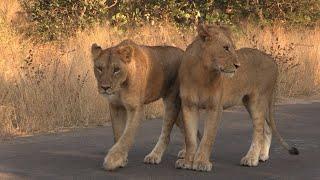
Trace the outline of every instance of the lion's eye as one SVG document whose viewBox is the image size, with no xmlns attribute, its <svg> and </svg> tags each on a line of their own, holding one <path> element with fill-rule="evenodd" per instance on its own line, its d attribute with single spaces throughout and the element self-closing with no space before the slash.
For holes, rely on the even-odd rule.
<svg viewBox="0 0 320 180">
<path fill-rule="evenodd" d="M 114 74 L 118 74 L 120 72 L 120 68 L 119 67 L 115 67 L 113 71 Z"/>
<path fill-rule="evenodd" d="M 222 47 L 224 48 L 224 49 L 229 52 L 230 50 L 229 46 L 227 45 Z"/>
</svg>

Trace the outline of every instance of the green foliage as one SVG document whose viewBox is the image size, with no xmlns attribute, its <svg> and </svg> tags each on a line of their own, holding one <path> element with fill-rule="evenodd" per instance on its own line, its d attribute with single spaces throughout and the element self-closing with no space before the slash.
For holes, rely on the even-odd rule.
<svg viewBox="0 0 320 180">
<path fill-rule="evenodd" d="M 182 27 L 191 27 L 198 22 L 199 18 L 207 22 L 221 22 L 225 24 L 236 24 L 244 20 L 251 22 L 255 22 L 267 24 L 278 22 L 290 25 L 294 24 L 303 25 L 314 25 L 320 18 L 320 0 L 284 0 L 280 1 L 274 0 L 237 0 L 233 1 L 225 0 L 127 0 L 120 1 L 102 0 L 20 0 L 22 6 L 27 13 L 30 22 L 32 22 L 31 31 L 31 35 L 38 35 L 44 40 L 56 40 L 62 37 L 73 35 L 79 29 L 83 29 L 89 27 L 94 23 L 103 23 L 108 21 L 113 25 L 123 27 L 141 26 L 146 23 L 153 24 L 160 21 L 170 21 Z"/>
<path fill-rule="evenodd" d="M 251 19 L 265 23 L 275 23 L 273 22 L 281 23 L 289 25 L 299 25 L 312 26 L 319 20 L 320 16 L 320 0 L 280 0 L 282 1 L 276 0 L 246 0 L 246 3 L 242 0 L 236 0 L 232 2 L 234 3 L 228 5 L 228 8 L 233 10 L 235 15 L 239 15 L 238 17 L 242 18 L 247 18 Z"/>
<path fill-rule="evenodd" d="M 197 23 L 200 18 L 209 22 L 219 22 L 230 23 L 230 16 L 215 8 L 217 7 L 215 1 L 196 1 L 190 0 L 186 1 L 180 0 L 155 0 L 151 1 L 143 0 L 138 1 L 124 2 L 121 3 L 113 9 L 112 19 L 111 20 L 112 24 L 117 25 L 129 24 L 130 25 L 140 25 L 146 22 L 152 23 L 159 21 L 170 21 L 182 26 L 188 27 Z"/>
<path fill-rule="evenodd" d="M 87 27 L 91 25 L 95 22 L 100 22 L 106 18 L 108 10 L 108 5 L 102 0 L 20 0 L 22 6 L 28 15 L 28 19 L 31 23 L 29 27 L 29 33 L 46 41 L 55 40 L 67 36 L 73 35 L 78 29 L 82 29 Z"/>
</svg>

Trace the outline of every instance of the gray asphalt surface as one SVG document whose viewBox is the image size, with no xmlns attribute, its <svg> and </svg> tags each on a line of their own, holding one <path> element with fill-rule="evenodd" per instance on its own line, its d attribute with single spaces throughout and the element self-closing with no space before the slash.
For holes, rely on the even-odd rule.
<svg viewBox="0 0 320 180">
<path fill-rule="evenodd" d="M 102 169 L 102 164 L 106 151 L 113 145 L 113 139 L 111 127 L 84 129 L 64 133 L 17 138 L 12 141 L 0 141 L 0 179 L 248 179 L 320 179 L 320 143 L 319 139 L 320 115 L 320 103 L 284 105 L 276 107 L 276 118 L 279 131 L 289 143 L 293 143 L 300 151 L 300 155 L 296 156 L 289 155 L 274 138 L 271 147 L 271 156 L 268 162 L 262 163 L 257 167 L 243 167 L 239 165 L 241 157 L 245 155 L 250 145 L 251 139 L 252 125 L 247 112 L 243 110 L 239 110 L 232 112 L 224 112 L 222 121 L 212 155 L 214 167 L 212 172 L 199 172 L 175 169 L 176 156 L 181 147 L 183 140 L 181 135 L 177 128 L 174 129 L 169 147 L 159 165 L 147 165 L 143 163 L 144 156 L 151 151 L 156 142 L 161 129 L 162 120 L 153 120 L 144 122 L 136 139 L 136 143 L 129 154 L 129 162 L 127 166 L 114 172 L 107 172 Z"/>
</svg>

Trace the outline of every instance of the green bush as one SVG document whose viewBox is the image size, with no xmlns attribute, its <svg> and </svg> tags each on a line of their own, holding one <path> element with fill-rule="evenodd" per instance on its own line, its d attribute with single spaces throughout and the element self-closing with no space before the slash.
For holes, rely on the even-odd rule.
<svg viewBox="0 0 320 180">
<path fill-rule="evenodd" d="M 26 12 L 29 20 L 32 24 L 29 28 L 29 35 L 36 37 L 41 37 L 42 40 L 57 40 L 64 37 L 73 35 L 77 30 L 89 27 L 95 23 L 104 23 L 108 21 L 113 25 L 123 27 L 128 27 L 139 26 L 148 23 L 152 24 L 161 21 L 170 21 L 182 27 L 190 27 L 197 23 L 200 16 L 204 21 L 211 22 L 221 22 L 227 24 L 236 24 L 244 20 L 251 22 L 257 22 L 267 24 L 271 24 L 275 22 L 279 22 L 290 25 L 294 24 L 303 25 L 314 25 L 320 18 L 320 0 L 284 0 L 280 2 L 276 0 L 237 0 L 233 1 L 225 0 L 206 0 L 202 1 L 194 0 L 118 0 L 110 1 L 112 0 L 20 0 L 23 8 Z"/>
<path fill-rule="evenodd" d="M 271 23 L 278 22 L 288 25 L 297 25 L 312 26 L 319 21 L 320 15 L 320 0 L 281 0 L 283 1 L 275 0 L 248 0 L 245 2 L 242 0 L 237 0 L 230 4 L 229 5 L 229 9 L 234 9 L 234 14 L 238 14 L 242 18 L 247 18 L 266 23 Z"/>
<path fill-rule="evenodd" d="M 28 16 L 28 20 L 31 22 L 27 33 L 34 36 L 46 41 L 55 40 L 66 36 L 70 36 L 74 34 L 78 29 L 82 29 L 90 26 L 96 22 L 101 22 L 105 20 L 108 12 L 108 7 L 106 3 L 103 2 L 106 0 L 20 0 L 22 6 Z"/>
<path fill-rule="evenodd" d="M 114 8 L 111 20 L 113 24 L 118 25 L 128 24 L 133 25 L 140 25 L 146 22 L 153 23 L 160 20 L 170 21 L 182 26 L 188 26 L 192 25 L 197 22 L 200 17 L 203 17 L 205 20 L 214 22 L 219 21 L 227 22 L 230 17 L 222 15 L 224 14 L 215 10 L 215 4 L 210 1 L 195 1 L 163 0 L 145 1 L 141 0 L 128 3 L 119 3 L 119 5 Z"/>
</svg>

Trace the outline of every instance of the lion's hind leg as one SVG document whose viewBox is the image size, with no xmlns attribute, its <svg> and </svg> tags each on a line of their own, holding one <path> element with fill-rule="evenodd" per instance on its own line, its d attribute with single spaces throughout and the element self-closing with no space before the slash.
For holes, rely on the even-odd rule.
<svg viewBox="0 0 320 180">
<path fill-rule="evenodd" d="M 163 102 L 165 111 L 163 121 L 161 134 L 159 138 L 157 143 L 152 151 L 144 158 L 144 162 L 150 164 L 159 164 L 161 161 L 162 156 L 168 145 L 170 141 L 170 136 L 172 128 L 178 117 L 180 109 L 180 102 L 175 101 L 170 98 L 164 98 Z"/>
<path fill-rule="evenodd" d="M 264 124 L 263 136 L 263 140 L 261 149 L 259 157 L 259 160 L 263 162 L 267 161 L 269 158 L 269 151 L 271 143 L 272 137 L 272 133 L 271 129 L 267 123 L 266 120 Z"/>
<path fill-rule="evenodd" d="M 263 145 L 265 144 L 265 139 L 264 128 L 266 120 L 265 121 L 267 111 L 265 110 L 268 106 L 268 104 L 264 97 L 256 97 L 252 96 L 254 97 L 250 97 L 245 105 L 248 111 L 253 122 L 253 129 L 252 142 L 249 150 L 245 156 L 241 159 L 240 164 L 246 166 L 257 166 L 259 161 L 260 153 L 262 149 L 262 148 L 266 148 L 268 147 Z M 266 137 L 269 137 L 268 133 Z M 271 142 L 271 137 L 270 140 Z"/>
</svg>

